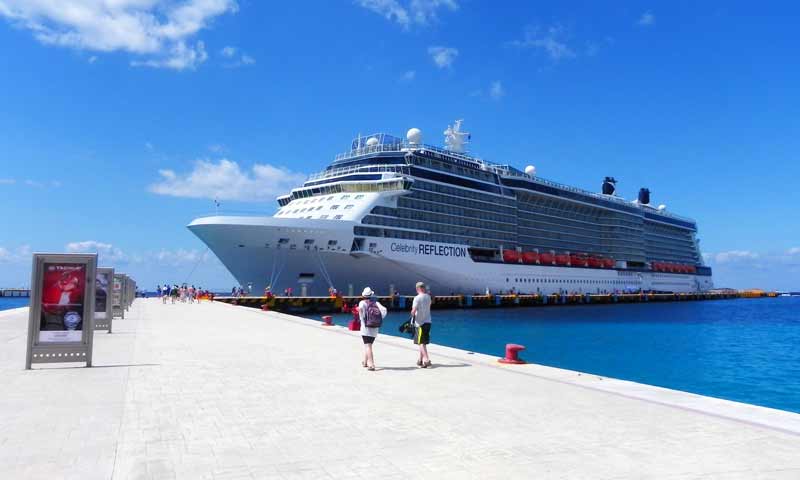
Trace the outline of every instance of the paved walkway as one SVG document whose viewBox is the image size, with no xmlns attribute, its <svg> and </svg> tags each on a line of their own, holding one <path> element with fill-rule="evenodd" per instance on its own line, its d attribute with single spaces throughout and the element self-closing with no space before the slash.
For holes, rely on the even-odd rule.
<svg viewBox="0 0 800 480">
<path fill-rule="evenodd" d="M 800 479 L 800 415 L 534 365 L 501 367 L 490 357 L 437 346 L 431 348 L 436 369 L 420 370 L 413 366 L 415 354 L 407 340 L 382 335 L 376 344 L 377 372 L 368 372 L 360 367 L 361 339 L 341 328 L 327 328 L 303 319 L 221 304 L 163 305 L 157 300 L 137 300 L 125 320 L 116 320 L 113 334 L 95 333 L 95 369 L 38 366 L 35 371 L 24 371 L 26 311 L 0 312 L 0 479 L 88 479 L 253 478 L 262 479 L 385 478 L 486 479 L 490 478 L 681 479 Z"/>
</svg>

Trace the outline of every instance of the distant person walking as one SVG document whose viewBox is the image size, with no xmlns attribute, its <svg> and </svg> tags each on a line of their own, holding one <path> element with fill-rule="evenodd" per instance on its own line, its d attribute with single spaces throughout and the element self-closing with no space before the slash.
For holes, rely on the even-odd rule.
<svg viewBox="0 0 800 480">
<path fill-rule="evenodd" d="M 163 304 L 167 304 L 168 297 L 170 296 L 170 290 L 169 286 L 166 284 L 161 288 L 161 292 L 162 302 Z"/>
<path fill-rule="evenodd" d="M 416 365 L 422 368 L 427 368 L 431 366 L 431 362 L 428 355 L 427 346 L 430 341 L 431 317 L 430 309 L 431 307 L 431 296 L 427 293 L 425 284 L 419 281 L 416 285 L 417 294 L 413 300 L 411 313 L 414 320 L 414 344 L 419 345 L 419 357 Z"/>
<path fill-rule="evenodd" d="M 379 332 L 383 319 L 387 313 L 387 309 L 375 299 L 374 293 L 370 287 L 366 287 L 362 293 L 362 299 L 357 307 L 361 326 L 360 331 L 365 350 L 362 365 L 370 371 L 375 371 L 375 366 L 373 348 L 373 344 Z"/>
</svg>

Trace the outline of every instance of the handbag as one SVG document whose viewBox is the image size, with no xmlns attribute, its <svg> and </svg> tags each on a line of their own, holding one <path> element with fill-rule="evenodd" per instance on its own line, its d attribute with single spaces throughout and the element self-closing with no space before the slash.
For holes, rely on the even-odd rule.
<svg viewBox="0 0 800 480">
<path fill-rule="evenodd" d="M 399 328 L 399 332 L 402 333 L 406 334 L 413 335 L 414 331 L 414 319 L 412 315 L 408 320 L 401 324 Z"/>
</svg>

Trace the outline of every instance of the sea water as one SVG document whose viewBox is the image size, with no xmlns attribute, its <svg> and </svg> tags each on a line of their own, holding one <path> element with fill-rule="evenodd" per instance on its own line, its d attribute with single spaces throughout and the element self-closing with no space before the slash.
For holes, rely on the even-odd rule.
<svg viewBox="0 0 800 480">
<path fill-rule="evenodd" d="M 480 353 L 502 356 L 506 342 L 527 346 L 521 357 L 531 362 L 791 411 L 800 412 L 800 297 L 605 305 L 562 306 L 496 309 L 433 310 L 432 342 Z M 408 318 L 408 313 L 391 311 L 380 333 L 400 336 L 397 327 Z M 336 315 L 335 322 L 344 325 L 352 315 Z M 412 364 L 416 359 L 411 353 L 409 360 Z M 375 355 L 380 356 L 378 343 Z"/>
<path fill-rule="evenodd" d="M 13 297 L 0 297 L 0 311 L 5 310 L 27 306 L 29 305 L 29 298 Z"/>
</svg>

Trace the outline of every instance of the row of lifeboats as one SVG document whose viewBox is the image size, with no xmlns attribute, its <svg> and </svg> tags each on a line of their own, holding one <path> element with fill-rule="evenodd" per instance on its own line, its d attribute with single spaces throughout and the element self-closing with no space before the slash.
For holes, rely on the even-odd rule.
<svg viewBox="0 0 800 480">
<path fill-rule="evenodd" d="M 677 264 L 661 262 L 652 262 L 651 265 L 652 270 L 658 272 L 681 273 L 695 273 L 697 268 L 693 265 L 681 264 Z"/>
<path fill-rule="evenodd" d="M 551 252 L 540 253 L 536 252 L 520 252 L 516 250 L 503 250 L 502 255 L 504 263 L 520 263 L 532 265 L 553 265 L 592 268 L 612 268 L 615 264 L 614 258 L 607 258 L 591 256 L 584 254 L 553 253 Z"/>
</svg>

